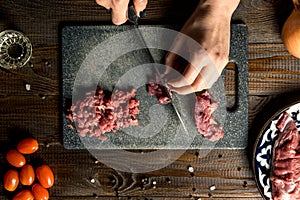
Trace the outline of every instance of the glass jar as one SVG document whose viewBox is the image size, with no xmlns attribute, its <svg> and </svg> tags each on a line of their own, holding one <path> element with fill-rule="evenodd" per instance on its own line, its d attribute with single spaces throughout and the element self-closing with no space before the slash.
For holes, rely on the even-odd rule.
<svg viewBox="0 0 300 200">
<path fill-rule="evenodd" d="M 18 31 L 12 30 L 5 30 L 1 32 L 0 33 L 0 66 L 7 69 L 16 69 L 22 67 L 30 60 L 32 53 L 32 45 L 28 37 L 27 37 L 22 33 Z"/>
</svg>

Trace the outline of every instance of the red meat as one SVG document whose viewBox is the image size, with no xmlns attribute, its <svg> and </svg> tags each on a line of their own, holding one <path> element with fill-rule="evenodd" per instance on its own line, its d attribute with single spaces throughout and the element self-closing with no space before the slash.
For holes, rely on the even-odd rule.
<svg viewBox="0 0 300 200">
<path fill-rule="evenodd" d="M 172 100 L 172 93 L 170 89 L 167 85 L 162 85 L 161 81 L 157 75 L 156 80 L 157 81 L 151 80 L 147 86 L 148 92 L 151 96 L 156 96 L 158 102 L 162 104 L 167 104 L 171 102 Z"/>
<path fill-rule="evenodd" d="M 211 96 L 208 91 L 205 91 L 198 95 L 197 94 L 196 101 L 194 112 L 194 117 L 195 121 L 198 131 L 199 132 L 203 135 L 205 139 L 212 141 L 216 141 L 220 139 L 224 136 L 224 133 L 221 126 L 218 124 L 213 115 L 213 112 L 217 109 L 218 105 L 218 103 L 211 98 Z"/>
<path fill-rule="evenodd" d="M 83 137 L 87 136 L 92 137 L 94 136 L 101 140 L 105 140 L 106 138 L 105 133 L 110 132 L 114 132 L 121 129 L 129 126 L 133 126 L 138 125 L 138 122 L 136 116 L 139 112 L 138 105 L 139 107 L 139 101 L 135 100 L 135 96 L 136 90 L 134 89 L 130 92 L 125 92 L 120 90 L 116 90 L 109 99 L 105 98 L 105 93 L 101 88 L 97 88 L 96 93 L 92 91 L 87 93 L 84 100 L 79 100 L 71 107 L 67 116 L 71 121 L 77 123 L 77 130 L 79 135 Z"/>
<path fill-rule="evenodd" d="M 271 173 L 272 191 L 272 195 L 274 200 L 285 199 L 300 199 L 300 160 L 299 143 L 300 139 L 298 131 L 294 120 L 292 120 L 289 116 L 285 111 L 277 123 L 277 127 L 279 130 L 279 135 L 274 145 L 273 152 L 273 163 Z"/>
<path fill-rule="evenodd" d="M 199 133 L 203 135 L 205 139 L 212 141 L 216 141 L 223 137 L 224 133 L 221 126 L 218 124 L 213 115 L 213 112 L 218 108 L 218 103 L 212 99 L 208 91 L 206 90 L 196 97 L 196 102 L 194 110 L 194 115 L 195 123 Z M 170 103 L 172 99 L 168 98 L 172 95 L 170 88 L 165 88 L 160 84 L 160 80 L 156 77 L 156 81 L 150 81 L 148 85 L 148 93 L 152 96 L 156 96 L 158 102 L 162 104 L 166 104 Z"/>
</svg>

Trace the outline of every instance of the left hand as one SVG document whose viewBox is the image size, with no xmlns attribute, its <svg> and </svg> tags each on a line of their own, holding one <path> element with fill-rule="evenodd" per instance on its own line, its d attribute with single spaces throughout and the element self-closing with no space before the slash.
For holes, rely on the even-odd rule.
<svg viewBox="0 0 300 200">
<path fill-rule="evenodd" d="M 239 0 L 201 0 L 198 6 L 193 14 L 183 27 L 180 32 L 193 39 L 200 44 L 198 48 L 190 44 L 188 39 L 178 36 L 173 43 L 173 45 L 166 57 L 165 64 L 170 67 L 174 68 L 178 67 L 178 58 L 179 56 L 171 52 L 172 50 L 181 51 L 188 51 L 190 64 L 189 62 L 186 66 L 181 66 L 183 72 L 182 76 L 168 81 L 168 84 L 172 86 L 172 90 L 180 94 L 187 94 L 206 89 L 211 87 L 218 78 L 228 62 L 230 43 L 230 25 L 231 17 L 239 2 Z M 165 73 L 166 80 L 171 71 L 169 67 Z"/>
</svg>

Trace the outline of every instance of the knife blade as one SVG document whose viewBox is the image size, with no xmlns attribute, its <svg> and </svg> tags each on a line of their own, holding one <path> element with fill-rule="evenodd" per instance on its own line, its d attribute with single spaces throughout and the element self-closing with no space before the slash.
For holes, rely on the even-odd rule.
<svg viewBox="0 0 300 200">
<path fill-rule="evenodd" d="M 187 135 L 189 134 L 186 126 L 179 111 L 172 101 L 172 97 L 167 89 L 167 84 L 164 78 L 162 78 L 161 74 L 156 65 L 153 65 L 153 68 L 158 77 L 164 91 L 167 96 L 171 101 L 170 103 L 172 106 L 179 120 L 183 127 L 185 134 Z M 129 22 L 133 23 L 135 32 L 139 42 L 141 42 L 143 46 L 147 47 L 146 41 L 145 40 L 139 28 L 138 22 L 139 18 L 133 5 L 131 3 L 128 8 L 128 18 Z M 150 48 L 145 48 L 146 52 L 149 56 L 151 63 L 155 63 L 155 61 L 149 49 Z M 145 11 L 141 11 L 143 12 L 143 15 L 145 15 Z"/>
</svg>

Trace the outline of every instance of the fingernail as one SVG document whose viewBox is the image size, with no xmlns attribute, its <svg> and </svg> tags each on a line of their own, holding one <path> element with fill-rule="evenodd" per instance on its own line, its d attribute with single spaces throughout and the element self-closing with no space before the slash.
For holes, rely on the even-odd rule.
<svg viewBox="0 0 300 200">
<path fill-rule="evenodd" d="M 141 10 L 139 14 L 140 18 L 145 18 L 146 16 L 146 10 L 143 10 L 142 12 Z"/>
</svg>

